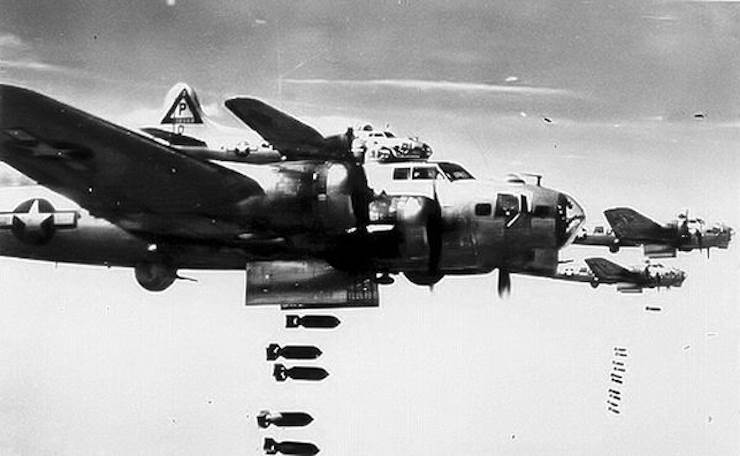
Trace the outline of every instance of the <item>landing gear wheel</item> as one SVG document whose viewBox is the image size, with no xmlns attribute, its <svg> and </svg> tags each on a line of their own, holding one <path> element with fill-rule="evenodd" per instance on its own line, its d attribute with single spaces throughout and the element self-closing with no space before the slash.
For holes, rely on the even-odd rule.
<svg viewBox="0 0 740 456">
<path fill-rule="evenodd" d="M 162 263 L 141 262 L 135 266 L 135 276 L 138 283 L 144 288 L 149 291 L 156 292 L 162 291 L 170 287 L 177 277 L 177 273 L 176 269 Z"/>
<path fill-rule="evenodd" d="M 405 277 L 412 283 L 416 285 L 423 286 L 431 286 L 436 284 L 443 278 L 444 274 L 437 272 L 438 273 L 422 272 L 404 272 Z"/>
</svg>

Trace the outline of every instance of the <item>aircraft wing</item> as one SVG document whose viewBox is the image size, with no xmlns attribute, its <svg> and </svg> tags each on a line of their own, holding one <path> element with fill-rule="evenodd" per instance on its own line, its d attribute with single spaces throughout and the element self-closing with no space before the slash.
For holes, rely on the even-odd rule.
<svg viewBox="0 0 740 456">
<path fill-rule="evenodd" d="M 131 231 L 210 238 L 222 235 L 228 224 L 233 231 L 234 203 L 264 192 L 254 180 L 209 162 L 193 159 L 155 141 L 35 92 L 14 86 L 0 85 L 0 159 L 39 183 L 73 200 L 96 216 L 102 217 Z"/>
<path fill-rule="evenodd" d="M 588 258 L 584 260 L 588 266 L 597 278 L 604 282 L 616 282 L 629 279 L 632 274 L 629 270 L 617 264 L 602 258 Z"/>
<path fill-rule="evenodd" d="M 347 140 L 342 134 L 326 138 L 313 128 L 297 119 L 257 99 L 245 97 L 237 97 L 225 100 L 225 106 L 244 123 L 255 131 L 277 150 L 290 159 L 347 159 L 352 139 Z"/>
<path fill-rule="evenodd" d="M 665 236 L 664 229 L 659 224 L 631 208 L 621 207 L 605 210 L 604 213 L 605 217 L 618 238 L 647 240 L 649 239 L 662 240 Z"/>
</svg>

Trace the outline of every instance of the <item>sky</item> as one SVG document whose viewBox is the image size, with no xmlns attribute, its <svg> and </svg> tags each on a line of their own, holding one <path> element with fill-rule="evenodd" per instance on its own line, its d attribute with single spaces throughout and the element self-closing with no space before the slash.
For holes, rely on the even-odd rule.
<svg viewBox="0 0 740 456">
<path fill-rule="evenodd" d="M 8 368 L 0 371 L 0 455 L 260 454 L 263 437 L 314 441 L 325 454 L 445 455 L 738 454 L 740 331 L 737 247 L 726 251 L 686 254 L 664 262 L 688 271 L 683 288 L 624 297 L 611 288 L 514 276 L 512 296 L 506 301 L 495 297 L 495 275 L 446 278 L 430 292 L 399 277 L 395 285 L 382 288 L 380 309 L 336 312 L 344 323 L 333 332 L 286 331 L 279 309 L 243 307 L 243 273 L 188 271 L 199 283 L 177 283 L 161 295 L 140 290 L 131 271 L 1 259 L 0 276 L 4 297 L 0 312 L 0 358 Z M 627 204 L 662 222 L 683 211 L 740 227 L 740 190 L 737 152 L 740 135 L 740 4 L 714 1 L 489 1 L 270 2 L 169 0 L 120 2 L 0 0 L 0 82 L 31 88 L 105 118 L 131 127 L 156 123 L 163 113 L 162 100 L 169 87 L 182 80 L 195 87 L 208 113 L 221 124 L 240 125 L 220 104 L 229 95 L 251 95 L 266 100 L 330 134 L 363 120 L 429 141 L 437 158 L 461 162 L 479 178 L 501 177 L 512 170 L 544 173 L 544 184 L 570 193 L 586 208 L 589 225 L 603 224 L 602 210 Z M 263 350 L 269 342 L 315 344 L 325 352 L 319 363 L 332 374 L 321 384 L 274 383 Z M 290 431 L 258 430 L 253 417 L 262 408 L 309 411 L 317 419 L 308 428 Z M 613 346 L 629 348 L 620 416 L 605 410 Z M 562 257 L 604 256 L 626 265 L 642 262 L 639 250 L 616 254 L 570 246 Z M 25 187 L 0 188 L 0 207 L 10 210 L 27 196 Z M 6 168 L 0 182 L 18 179 Z"/>
</svg>

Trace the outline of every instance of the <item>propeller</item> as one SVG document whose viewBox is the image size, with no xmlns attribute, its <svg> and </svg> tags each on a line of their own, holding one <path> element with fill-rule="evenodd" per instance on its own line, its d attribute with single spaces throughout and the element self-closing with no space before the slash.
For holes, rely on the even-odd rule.
<svg viewBox="0 0 740 456">
<path fill-rule="evenodd" d="M 425 270 L 415 271 L 407 271 L 403 273 L 412 283 L 422 286 L 428 286 L 433 292 L 433 286 L 443 278 L 444 274 L 440 269 L 443 243 L 442 239 L 443 229 L 444 228 L 441 207 L 436 190 L 436 186 L 433 182 L 433 187 L 432 204 L 424 204 L 423 222 L 426 236 L 427 262 Z"/>
<path fill-rule="evenodd" d="M 690 237 L 688 226 L 689 220 L 689 211 L 687 208 L 684 213 L 678 215 L 678 219 L 681 220 L 680 226 L 678 228 L 678 234 L 682 239 L 686 239 Z"/>
<path fill-rule="evenodd" d="M 434 204 L 433 212 L 429 216 L 426 227 L 427 237 L 427 241 L 429 245 L 429 254 L 428 267 L 430 275 L 440 275 L 439 266 L 442 251 L 442 220 L 441 207 L 438 196 L 436 183 L 436 179 L 432 181 L 433 198 Z"/>
<path fill-rule="evenodd" d="M 511 284 L 511 279 L 509 270 L 503 268 L 499 268 L 498 281 L 498 293 L 499 297 L 505 297 L 510 294 Z"/>
</svg>

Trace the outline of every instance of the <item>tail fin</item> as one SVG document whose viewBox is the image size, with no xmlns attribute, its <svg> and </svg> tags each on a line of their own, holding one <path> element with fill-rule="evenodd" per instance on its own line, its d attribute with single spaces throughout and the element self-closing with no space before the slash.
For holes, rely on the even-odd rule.
<svg viewBox="0 0 740 456">
<path fill-rule="evenodd" d="M 647 239 L 661 239 L 663 236 L 663 228 L 654 221 L 631 208 L 622 207 L 605 210 L 604 215 L 618 238 L 642 240 Z"/>
<path fill-rule="evenodd" d="M 280 351 L 281 347 L 277 344 L 273 343 L 266 348 L 266 358 L 268 361 L 272 361 L 277 360 L 277 359 L 280 355 Z"/>
<path fill-rule="evenodd" d="M 267 437 L 264 440 L 263 450 L 267 453 L 265 454 L 272 455 L 277 454 L 278 450 L 277 446 L 278 446 L 277 442 L 274 439 Z"/>
<path fill-rule="evenodd" d="M 174 85 L 168 92 L 165 98 L 164 105 L 164 115 L 160 123 L 163 124 L 203 124 L 205 117 L 200 103 L 194 89 L 187 84 L 181 82 Z"/>
<path fill-rule="evenodd" d="M 301 320 L 299 316 L 297 315 L 286 315 L 286 328 L 296 328 L 300 326 Z"/>
<path fill-rule="evenodd" d="M 585 261 L 596 277 L 602 281 L 606 282 L 611 281 L 617 281 L 624 278 L 629 275 L 630 271 L 623 267 L 617 264 L 603 258 L 587 258 Z"/>
</svg>

